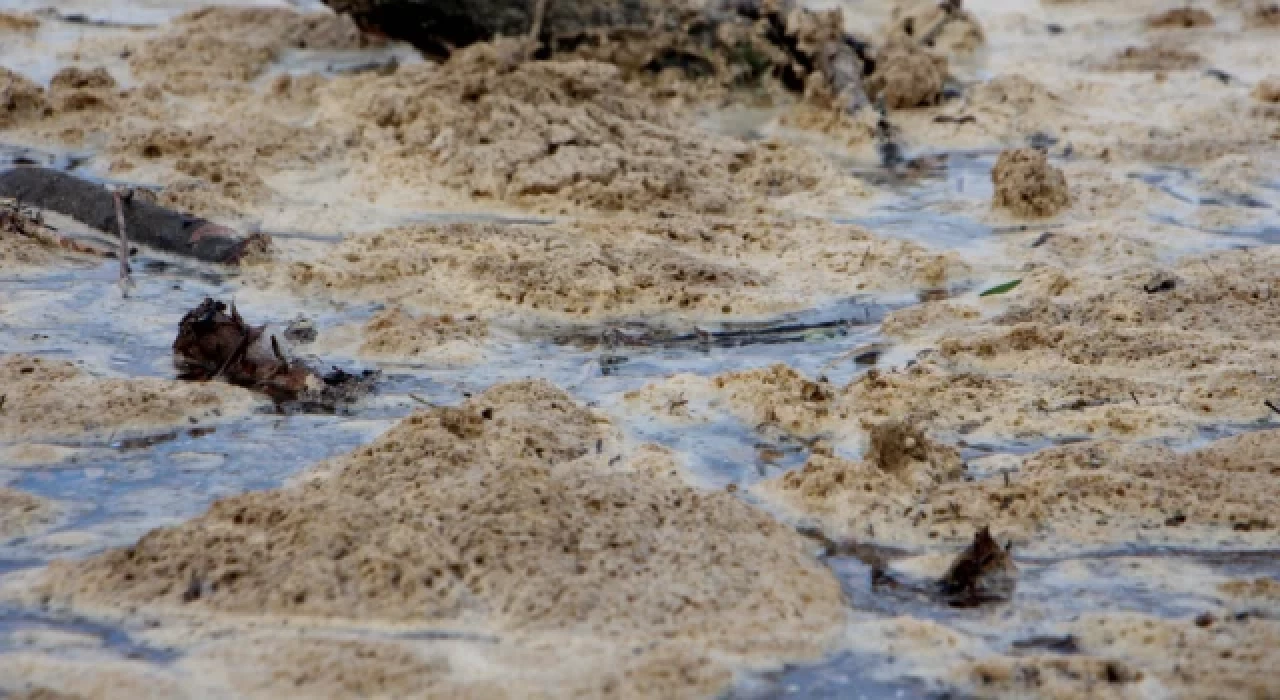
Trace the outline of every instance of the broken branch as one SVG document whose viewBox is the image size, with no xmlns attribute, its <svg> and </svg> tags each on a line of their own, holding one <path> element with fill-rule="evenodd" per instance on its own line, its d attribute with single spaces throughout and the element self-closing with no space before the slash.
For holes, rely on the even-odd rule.
<svg viewBox="0 0 1280 700">
<path fill-rule="evenodd" d="M 132 284 L 129 257 L 130 252 L 126 225 L 123 210 L 122 196 L 118 190 L 112 193 L 116 216 L 118 234 L 120 239 L 119 254 L 119 281 L 124 295 L 128 296 L 128 290 Z"/>
<path fill-rule="evenodd" d="M 118 220 L 115 196 L 103 186 L 56 170 L 22 167 L 0 175 L 0 196 L 13 198 L 33 206 L 63 214 L 105 233 L 123 233 L 127 226 L 137 242 L 162 250 L 192 257 L 206 262 L 236 264 L 248 253 L 266 251 L 271 238 L 259 233 L 246 235 L 206 220 L 140 200 L 131 202 Z"/>
</svg>

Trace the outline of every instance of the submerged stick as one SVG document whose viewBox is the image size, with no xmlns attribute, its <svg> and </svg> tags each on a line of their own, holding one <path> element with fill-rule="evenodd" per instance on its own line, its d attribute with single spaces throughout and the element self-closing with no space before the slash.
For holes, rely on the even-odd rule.
<svg viewBox="0 0 1280 700">
<path fill-rule="evenodd" d="M 127 226 L 137 242 L 161 250 L 191 257 L 202 261 L 235 265 L 249 252 L 267 250 L 271 239 L 263 233 L 244 234 L 204 219 L 139 200 L 132 201 L 123 214 L 123 222 L 116 221 L 115 197 L 104 186 L 59 171 L 42 168 L 22 167 L 0 174 L 0 197 L 10 197 L 29 205 L 63 214 L 105 233 L 123 232 Z"/>
<path fill-rule="evenodd" d="M 130 250 L 128 241 L 127 230 L 123 210 L 122 196 L 118 190 L 112 193 L 117 222 L 117 229 L 120 240 L 119 263 L 120 261 L 119 280 L 123 293 L 127 298 L 129 289 L 132 284 L 129 257 Z"/>
</svg>

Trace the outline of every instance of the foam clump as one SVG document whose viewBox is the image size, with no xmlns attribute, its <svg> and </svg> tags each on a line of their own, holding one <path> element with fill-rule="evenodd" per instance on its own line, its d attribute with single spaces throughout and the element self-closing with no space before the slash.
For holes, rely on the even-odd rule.
<svg viewBox="0 0 1280 700">
<path fill-rule="evenodd" d="M 1060 169 L 1050 164 L 1045 153 L 1035 149 L 1016 149 L 1001 153 L 993 169 L 991 177 L 994 187 L 993 206 L 1007 210 L 1017 216 L 1027 218 L 1053 216 L 1070 205 L 1070 197 L 1065 176 Z"/>
<path fill-rule="evenodd" d="M 36 440 L 63 437 L 101 437 L 121 431 L 142 430 L 185 425 L 202 420 L 220 419 L 249 410 L 255 401 L 247 391 L 221 383 L 191 383 L 149 378 L 130 379 L 93 377 L 69 362 L 24 355 L 0 355 L 0 386 L 4 386 L 6 398 L 4 410 L 0 412 L 0 439 Z"/>
</svg>

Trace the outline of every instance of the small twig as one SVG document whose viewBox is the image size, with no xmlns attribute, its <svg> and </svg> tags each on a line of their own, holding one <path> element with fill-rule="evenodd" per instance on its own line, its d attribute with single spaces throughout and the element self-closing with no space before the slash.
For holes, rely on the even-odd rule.
<svg viewBox="0 0 1280 700">
<path fill-rule="evenodd" d="M 273 353 L 280 364 L 285 366 L 289 365 L 279 346 L 276 336 L 272 334 L 271 339 L 271 345 Z"/>
<path fill-rule="evenodd" d="M 0 411 L 2 411 L 4 406 L 7 399 L 7 395 L 0 395 Z"/>
<path fill-rule="evenodd" d="M 1134 401 L 1136 405 L 1141 405 L 1136 395 L 1136 392 L 1130 390 L 1130 394 Z"/>
<path fill-rule="evenodd" d="M 419 403 L 430 406 L 431 404 L 430 402 L 417 395 L 413 393 L 409 393 L 408 396 L 413 400 Z"/>
<path fill-rule="evenodd" d="M 255 329 L 249 328 L 244 335 L 234 351 L 228 356 L 226 360 L 211 379 L 216 379 L 222 376 L 230 366 L 243 357 L 251 343 L 265 330 L 265 326 Z"/>
<path fill-rule="evenodd" d="M 1270 400 L 1264 400 L 1264 404 L 1274 412 L 1280 415 L 1280 406 L 1278 406 Z M 1 401 L 0 405 L 2 405 Z"/>
<path fill-rule="evenodd" d="M 530 30 L 528 38 L 528 53 L 530 56 L 536 51 L 539 44 L 539 38 L 548 0 L 533 0 L 534 4 Z"/>
<path fill-rule="evenodd" d="M 119 273 L 119 281 L 124 296 L 128 297 L 128 290 L 132 286 L 131 271 L 129 263 L 129 245 L 123 210 L 122 194 L 117 190 L 112 192 L 117 221 L 120 244 L 119 260 L 120 264 Z"/>
<path fill-rule="evenodd" d="M 946 0 L 938 5 L 944 12 L 943 16 L 938 19 L 933 26 L 920 36 L 918 43 L 925 46 L 932 46 L 934 42 L 948 24 L 957 17 L 962 8 L 962 4 L 961 0 Z"/>
</svg>

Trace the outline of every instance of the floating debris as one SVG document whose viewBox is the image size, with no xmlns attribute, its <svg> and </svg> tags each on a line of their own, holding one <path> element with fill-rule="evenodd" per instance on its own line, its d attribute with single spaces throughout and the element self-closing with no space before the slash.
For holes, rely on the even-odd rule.
<svg viewBox="0 0 1280 700">
<path fill-rule="evenodd" d="M 300 361 L 287 359 L 276 336 L 266 333 L 266 326 L 251 327 L 241 316 L 236 308 L 207 297 L 201 304 L 184 315 L 173 345 L 174 361 L 181 379 L 196 381 L 223 379 L 230 383 L 263 392 L 284 408 L 297 411 L 332 413 L 340 407 L 353 403 L 371 390 L 378 373 L 370 370 L 356 375 L 336 367 L 323 375 Z"/>
<path fill-rule="evenodd" d="M 101 185 L 55 170 L 31 167 L 20 167 L 0 175 L 0 196 L 13 198 L 26 204 L 60 213 L 101 231 L 117 234 L 124 224 L 136 242 L 212 263 L 236 264 L 247 255 L 267 252 L 271 239 L 260 233 L 246 235 L 207 220 L 165 208 L 136 197 L 126 201 L 118 219 L 114 193 Z"/>
<path fill-rule="evenodd" d="M 985 526 L 975 533 L 972 544 L 958 556 L 938 583 L 939 590 L 950 605 L 957 607 L 973 607 L 984 603 L 1006 601 L 1012 597 L 1016 584 L 1017 569 L 1007 548 L 999 545 L 990 534 L 989 528 Z"/>
<path fill-rule="evenodd" d="M 1170 273 L 1162 271 L 1154 274 L 1148 282 L 1143 285 L 1144 291 L 1150 294 L 1173 290 L 1177 287 L 1177 278 Z"/>
</svg>

